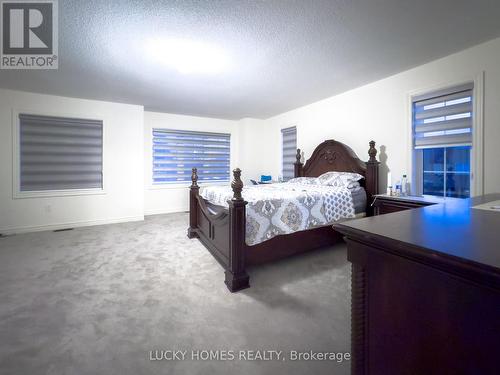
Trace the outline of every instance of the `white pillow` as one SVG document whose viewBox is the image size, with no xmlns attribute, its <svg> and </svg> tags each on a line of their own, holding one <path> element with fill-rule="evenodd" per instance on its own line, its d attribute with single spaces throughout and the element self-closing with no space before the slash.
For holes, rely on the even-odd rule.
<svg viewBox="0 0 500 375">
<path fill-rule="evenodd" d="M 318 179 L 319 178 L 311 177 L 296 177 L 298 178 L 294 178 L 287 181 L 287 183 L 297 184 L 310 185 L 319 185 L 320 183 Z"/>
<path fill-rule="evenodd" d="M 349 185 L 360 180 L 364 178 L 363 176 L 357 173 L 345 172 L 337 172 L 331 171 L 333 172 L 327 172 L 318 177 L 320 184 L 325 185 L 337 187 L 349 187 Z"/>
</svg>

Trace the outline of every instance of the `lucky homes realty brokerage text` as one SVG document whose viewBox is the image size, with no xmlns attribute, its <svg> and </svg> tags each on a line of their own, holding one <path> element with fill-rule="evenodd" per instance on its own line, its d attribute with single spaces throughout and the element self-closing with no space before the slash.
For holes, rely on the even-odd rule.
<svg viewBox="0 0 500 375">
<path fill-rule="evenodd" d="M 328 352 L 300 351 L 292 350 L 287 352 L 275 350 L 241 350 L 239 351 L 229 350 L 152 350 L 149 353 L 149 361 L 156 361 L 234 361 L 236 360 L 243 361 L 330 361 L 340 363 L 351 360 L 351 356 L 349 352 Z"/>
</svg>

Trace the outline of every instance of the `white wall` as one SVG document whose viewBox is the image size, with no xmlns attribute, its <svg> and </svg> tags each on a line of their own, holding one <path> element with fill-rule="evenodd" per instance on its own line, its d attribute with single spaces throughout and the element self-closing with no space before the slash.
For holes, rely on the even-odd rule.
<svg viewBox="0 0 500 375">
<path fill-rule="evenodd" d="M 404 173 L 410 173 L 411 167 L 410 108 L 408 104 L 410 93 L 474 79 L 483 72 L 485 77 L 484 96 L 484 193 L 500 192 L 500 169 L 497 164 L 500 159 L 500 86 L 500 38 L 464 51 L 356 89 L 291 111 L 266 120 L 276 136 L 282 128 L 297 124 L 298 138 L 298 147 L 304 150 L 306 158 L 310 156 L 316 145 L 326 139 L 332 138 L 345 143 L 353 148 L 360 158 L 367 160 L 368 143 L 372 138 L 380 146 L 385 146 L 387 157 L 387 168 L 391 171 L 393 183 Z M 274 174 L 279 173 L 279 158 L 274 158 Z M 382 176 L 382 183 L 387 180 Z"/>
<path fill-rule="evenodd" d="M 0 233 L 6 233 L 59 228 L 143 219 L 143 190 L 143 107 L 139 106 L 52 96 L 5 90 L 0 91 Z M 104 176 L 105 194 L 95 195 L 45 197 L 13 199 L 13 115 L 15 111 L 99 119 L 103 119 L 104 135 Z"/>
<path fill-rule="evenodd" d="M 245 184 L 250 183 L 249 179 L 260 180 L 261 174 L 271 174 L 273 179 L 277 179 L 279 173 L 274 173 L 274 161 L 281 158 L 281 134 L 275 132 L 268 122 L 263 120 L 247 118 L 239 121 L 238 128 L 240 133 L 238 150 L 239 152 L 239 163 L 238 167 L 242 170 L 242 177 Z"/>
</svg>

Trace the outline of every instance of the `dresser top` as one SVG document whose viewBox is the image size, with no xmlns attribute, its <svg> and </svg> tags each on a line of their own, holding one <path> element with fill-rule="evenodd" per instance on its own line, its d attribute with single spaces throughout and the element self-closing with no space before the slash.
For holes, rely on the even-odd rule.
<svg viewBox="0 0 500 375">
<path fill-rule="evenodd" d="M 397 196 L 393 196 L 386 194 L 373 195 L 375 199 L 379 199 L 399 201 L 403 201 L 421 203 L 435 204 L 449 202 L 457 201 L 461 201 L 463 199 L 457 198 L 445 197 L 441 197 L 429 195 L 423 195 L 417 196 L 413 195 Z"/>
<path fill-rule="evenodd" d="M 431 260 L 440 257 L 478 267 L 500 276 L 500 211 L 491 211 L 474 208 L 475 206 L 500 200 L 500 194 L 492 194 L 469 199 L 446 199 L 433 205 L 389 214 L 342 222 L 334 225 L 335 229 L 349 237 L 370 243 L 390 243 L 395 248 L 400 244 L 409 245 L 414 251 Z"/>
</svg>

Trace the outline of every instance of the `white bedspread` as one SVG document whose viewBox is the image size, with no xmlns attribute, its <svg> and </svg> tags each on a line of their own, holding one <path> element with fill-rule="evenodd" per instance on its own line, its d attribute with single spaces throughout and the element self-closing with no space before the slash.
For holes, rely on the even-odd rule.
<svg viewBox="0 0 500 375">
<path fill-rule="evenodd" d="M 278 235 L 287 234 L 330 224 L 342 219 L 353 218 L 355 213 L 352 195 L 348 188 L 317 185 L 307 185 L 283 183 L 279 184 L 259 185 L 244 187 L 242 196 L 249 203 L 246 207 L 246 243 L 251 246 L 270 239 Z M 200 189 L 200 195 L 206 200 L 213 204 L 221 206 L 228 207 L 228 201 L 234 196 L 230 186 L 205 186 Z"/>
</svg>

